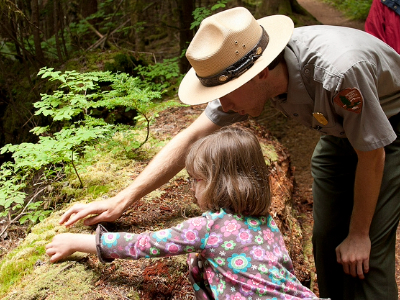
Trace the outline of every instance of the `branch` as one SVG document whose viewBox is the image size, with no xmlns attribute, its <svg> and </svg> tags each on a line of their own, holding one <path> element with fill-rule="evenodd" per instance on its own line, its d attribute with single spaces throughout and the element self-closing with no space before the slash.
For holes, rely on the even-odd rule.
<svg viewBox="0 0 400 300">
<path fill-rule="evenodd" d="M 22 216 L 30 203 L 42 192 L 47 188 L 45 187 L 36 192 L 36 193 L 29 201 L 25 206 L 21 212 L 22 213 L 20 213 L 6 225 L 2 232 L 0 233 L 0 237 L 2 237 L 2 236 L 8 228 L 8 227 Z"/>
<path fill-rule="evenodd" d="M 97 35 L 101 38 L 105 37 L 104 36 L 94 28 L 94 26 L 79 14 L 78 13 L 78 17 L 88 25 L 89 29 L 90 29 Z"/>
<path fill-rule="evenodd" d="M 108 35 L 108 34 L 105 36 L 101 36 L 101 38 L 95 43 L 89 47 L 86 51 L 89 51 L 94 49 L 101 45 L 106 40 L 107 40 L 107 44 L 111 45 L 109 41 L 108 40 L 108 36 L 110 36 L 114 34 L 117 31 L 127 24 L 130 20 L 130 18 L 123 23 L 121 24 Z"/>
</svg>

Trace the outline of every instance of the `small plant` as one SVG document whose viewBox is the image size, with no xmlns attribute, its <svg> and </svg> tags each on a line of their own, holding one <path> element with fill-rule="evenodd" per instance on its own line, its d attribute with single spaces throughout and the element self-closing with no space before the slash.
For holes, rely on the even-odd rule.
<svg viewBox="0 0 400 300">
<path fill-rule="evenodd" d="M 171 59 L 166 59 L 161 63 L 157 63 L 153 65 L 149 65 L 145 66 L 139 64 L 135 69 L 142 78 L 142 85 L 150 88 L 151 90 L 163 93 L 167 92 L 169 88 L 171 88 L 173 81 L 179 83 L 182 77 L 179 70 L 179 56 Z"/>
<path fill-rule="evenodd" d="M 131 146 L 126 147 L 127 151 L 138 149 L 148 140 L 151 122 L 157 115 L 157 109 L 163 106 L 154 102 L 155 98 L 160 98 L 160 93 L 144 88 L 139 79 L 130 76 L 124 73 L 114 74 L 110 72 L 99 72 L 79 73 L 75 71 L 67 71 L 62 73 L 51 68 L 44 68 L 37 74 L 59 84 L 53 92 L 41 95 L 41 100 L 33 104 L 37 110 L 34 114 L 50 117 L 53 121 L 52 126 L 36 127 L 31 131 L 39 137 L 38 143 L 24 143 L 17 145 L 7 145 L 0 149 L 0 153 L 11 152 L 14 161 L 2 165 L 0 169 L 0 207 L 3 208 L 1 216 L 9 216 L 13 221 L 17 219 L 22 223 L 28 220 L 34 222 L 39 221 L 47 216 L 49 212 L 43 210 L 40 197 L 51 180 L 61 176 L 55 174 L 65 173 L 68 165 L 74 171 L 82 188 L 83 183 L 80 177 L 76 163 L 85 152 L 85 147 L 95 144 L 102 140 L 111 138 L 116 132 L 126 127 L 108 123 L 101 117 L 94 117 L 99 110 L 112 110 L 123 107 L 125 111 L 135 110 L 136 114 L 134 118 L 137 123 L 143 123 L 147 131 L 145 139 L 141 141 L 135 140 L 135 136 L 131 135 Z M 32 188 L 33 179 L 36 186 L 41 188 Z"/>
<path fill-rule="evenodd" d="M 217 3 L 209 6 L 210 7 L 202 7 L 196 8 L 193 12 L 194 20 L 191 25 L 190 29 L 193 29 L 199 26 L 203 20 L 204 19 L 212 14 L 212 12 L 220 8 L 225 8 L 227 3 L 231 0 L 219 0 L 221 1 L 217 1 Z"/>
</svg>

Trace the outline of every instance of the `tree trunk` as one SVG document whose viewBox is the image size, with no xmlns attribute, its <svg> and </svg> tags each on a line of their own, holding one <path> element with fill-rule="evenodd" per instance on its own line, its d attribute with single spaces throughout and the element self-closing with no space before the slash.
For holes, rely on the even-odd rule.
<svg viewBox="0 0 400 300">
<path fill-rule="evenodd" d="M 64 11 L 62 3 L 59 3 L 58 9 L 60 22 L 60 32 L 62 43 L 62 47 L 66 58 L 69 59 L 69 56 L 64 35 L 64 32 L 66 24 L 66 18 L 64 18 Z"/>
<path fill-rule="evenodd" d="M 61 48 L 58 35 L 59 28 L 58 23 L 59 25 L 58 18 L 58 2 L 57 0 L 53 0 L 53 11 L 54 29 L 55 41 L 57 53 L 60 62 L 63 58 L 62 55 Z"/>
<path fill-rule="evenodd" d="M 180 33 L 180 40 L 179 44 L 180 48 L 180 53 L 182 53 L 188 46 L 194 35 L 192 30 L 190 30 L 190 26 L 194 19 L 192 13 L 194 9 L 195 1 L 193 0 L 177 0 L 177 5 L 179 13 Z M 180 59 L 180 73 L 186 73 L 190 69 L 190 65 L 188 61 L 184 55 Z"/>
<path fill-rule="evenodd" d="M 45 58 L 44 60 L 44 55 L 41 46 L 41 40 L 39 28 L 39 11 L 38 0 L 31 0 L 31 11 L 32 9 L 31 21 L 33 25 L 32 27 L 34 40 L 36 59 L 42 67 L 43 64 L 44 66 Z"/>
<path fill-rule="evenodd" d="M 97 12 L 98 8 L 98 4 L 97 0 L 86 0 L 82 1 L 79 1 L 80 5 L 80 11 L 83 18 L 85 18 Z"/>
</svg>

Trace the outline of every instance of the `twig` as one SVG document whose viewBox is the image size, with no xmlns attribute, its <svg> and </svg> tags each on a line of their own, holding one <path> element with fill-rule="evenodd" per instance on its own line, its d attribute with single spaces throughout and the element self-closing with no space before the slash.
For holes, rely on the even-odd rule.
<svg viewBox="0 0 400 300">
<path fill-rule="evenodd" d="M 25 206 L 21 212 L 13 219 L 8 223 L 0 234 L 0 238 L 3 235 L 10 225 L 20 218 L 22 216 L 29 205 L 40 193 L 46 189 L 46 187 L 45 187 L 36 192 L 36 193 L 29 201 Z"/>
<path fill-rule="evenodd" d="M 110 36 L 112 35 L 117 31 L 127 24 L 130 20 L 129 18 L 128 20 L 127 20 L 121 24 L 108 35 L 107 36 L 99 35 L 100 39 L 88 48 L 86 51 L 92 50 L 96 48 L 102 44 L 110 34 Z M 108 41 L 107 43 L 111 45 L 112 45 L 111 42 Z"/>
<path fill-rule="evenodd" d="M 74 163 L 73 156 L 74 156 L 74 152 L 72 149 L 71 161 L 72 165 L 77 176 L 80 182 L 80 187 L 83 188 L 83 183 L 81 179 Z"/>
</svg>

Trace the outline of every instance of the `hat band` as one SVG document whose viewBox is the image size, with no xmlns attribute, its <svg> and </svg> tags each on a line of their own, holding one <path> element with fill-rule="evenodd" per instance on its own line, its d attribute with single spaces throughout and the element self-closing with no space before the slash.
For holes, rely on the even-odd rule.
<svg viewBox="0 0 400 300">
<path fill-rule="evenodd" d="M 253 66 L 255 61 L 260 57 L 267 46 L 269 41 L 269 37 L 265 29 L 261 26 L 262 30 L 262 34 L 260 39 L 256 45 L 243 57 L 233 64 L 231 65 L 221 72 L 219 74 L 207 77 L 201 77 L 196 74 L 202 85 L 207 87 L 211 87 L 223 84 L 228 82 L 232 79 L 238 77 L 248 70 Z"/>
</svg>

